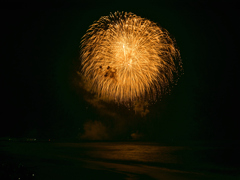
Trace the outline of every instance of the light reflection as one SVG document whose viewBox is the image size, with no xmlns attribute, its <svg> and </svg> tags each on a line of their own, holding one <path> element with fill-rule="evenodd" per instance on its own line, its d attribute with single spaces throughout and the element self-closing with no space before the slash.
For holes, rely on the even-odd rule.
<svg viewBox="0 0 240 180">
<path fill-rule="evenodd" d="M 181 163 L 182 159 L 173 153 L 180 150 L 185 148 L 184 147 L 166 146 L 158 146 L 154 144 L 130 144 L 132 143 L 126 144 L 127 143 L 121 144 L 118 143 L 114 144 L 110 144 L 106 143 L 104 146 L 103 143 L 99 143 L 99 148 L 96 147 L 97 151 L 94 151 L 88 152 L 88 155 L 93 158 L 99 158 L 113 160 L 122 160 L 135 161 L 148 162 L 169 163 Z M 96 143 L 94 146 L 98 146 Z"/>
</svg>

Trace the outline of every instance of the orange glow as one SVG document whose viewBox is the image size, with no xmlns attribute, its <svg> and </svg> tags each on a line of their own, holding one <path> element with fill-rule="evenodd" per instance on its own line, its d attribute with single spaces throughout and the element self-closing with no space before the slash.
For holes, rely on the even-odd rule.
<svg viewBox="0 0 240 180">
<path fill-rule="evenodd" d="M 99 20 L 94 22 L 83 37 L 81 43 L 81 55 L 82 73 L 85 77 L 90 85 L 91 90 L 98 95 L 98 97 L 107 100 L 112 100 L 118 103 L 124 104 L 138 100 L 155 100 L 157 95 L 161 96 L 164 90 L 168 89 L 169 85 L 174 82 L 174 74 L 177 74 L 182 69 L 180 55 L 179 51 L 176 47 L 175 42 L 169 35 L 167 31 L 159 26 L 155 23 L 131 13 L 121 12 L 116 12 L 107 16 L 102 16 Z"/>
</svg>

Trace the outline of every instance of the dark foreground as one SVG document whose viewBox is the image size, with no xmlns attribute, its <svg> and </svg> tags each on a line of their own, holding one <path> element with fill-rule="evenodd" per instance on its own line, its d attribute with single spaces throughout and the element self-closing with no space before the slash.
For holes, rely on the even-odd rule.
<svg viewBox="0 0 240 180">
<path fill-rule="evenodd" d="M 196 146 L 192 147 L 182 146 L 162 146 L 155 143 L 127 142 L 77 143 L 61 143 L 39 142 L 0 142 L 0 157 L 1 164 L 0 175 L 0 179 L 14 179 L 59 180 L 65 179 L 72 180 L 76 179 L 80 180 L 91 179 L 120 179 L 135 180 L 148 179 L 177 180 L 198 180 L 205 179 L 209 180 L 218 179 L 218 180 L 225 179 L 229 180 L 240 179 L 240 167 L 238 159 L 239 147 L 208 147 Z"/>
</svg>

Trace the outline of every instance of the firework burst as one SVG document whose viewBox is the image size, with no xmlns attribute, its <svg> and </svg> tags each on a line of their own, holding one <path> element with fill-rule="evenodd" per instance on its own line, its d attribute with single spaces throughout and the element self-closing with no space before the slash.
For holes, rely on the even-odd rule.
<svg viewBox="0 0 240 180">
<path fill-rule="evenodd" d="M 121 12 L 115 12 L 114 14 L 110 13 L 110 15 L 101 17 L 99 20 L 94 22 L 83 37 L 81 43 L 81 57 L 82 73 L 90 85 L 90 89 L 100 97 L 108 100 L 112 100 L 118 103 L 125 104 L 140 100 L 155 100 L 157 96 L 161 96 L 168 89 L 171 84 L 175 83 L 182 67 L 179 51 L 174 40 L 167 31 L 155 23 L 131 13 Z"/>
</svg>

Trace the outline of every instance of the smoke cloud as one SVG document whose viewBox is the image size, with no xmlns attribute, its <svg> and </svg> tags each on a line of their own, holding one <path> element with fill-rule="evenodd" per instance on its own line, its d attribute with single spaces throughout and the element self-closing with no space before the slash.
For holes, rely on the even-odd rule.
<svg viewBox="0 0 240 180">
<path fill-rule="evenodd" d="M 134 108 L 135 114 L 140 114 L 142 118 L 143 117 L 145 116 L 150 112 L 148 108 L 149 103 L 145 101 L 139 101 L 135 103 Z"/>
<path fill-rule="evenodd" d="M 84 124 L 84 131 L 85 131 L 83 135 L 80 136 L 80 139 L 89 140 L 105 140 L 109 139 L 109 137 L 107 133 L 106 127 L 99 121 L 89 121 Z"/>
<path fill-rule="evenodd" d="M 133 140 L 139 140 L 143 139 L 144 136 L 141 132 L 140 134 L 137 130 L 137 132 L 131 134 L 132 141 Z"/>
<path fill-rule="evenodd" d="M 87 103 L 97 110 L 100 115 L 97 120 L 94 119 L 85 123 L 83 127 L 84 133 L 78 135 L 79 139 L 88 140 L 99 140 L 122 139 L 131 139 L 138 140 L 144 136 L 135 131 L 139 123 L 140 123 L 139 118 L 145 117 L 149 112 L 148 106 L 148 102 L 142 101 L 135 102 L 131 108 L 126 107 L 120 105 L 118 106 L 112 102 L 106 101 L 102 98 L 100 98 L 95 94 L 91 93 L 91 87 L 88 81 L 82 76 L 80 72 L 77 71 L 78 79 L 77 85 L 83 90 L 82 96 Z"/>
</svg>

